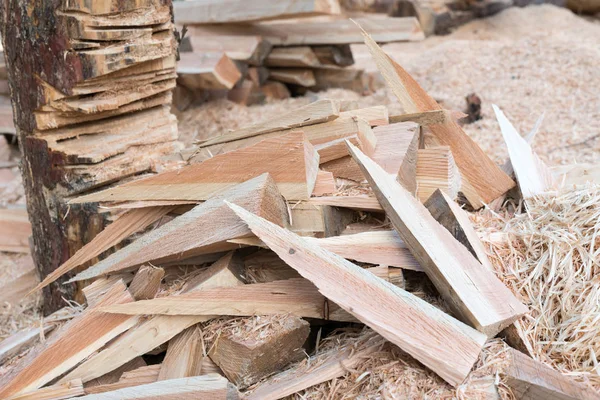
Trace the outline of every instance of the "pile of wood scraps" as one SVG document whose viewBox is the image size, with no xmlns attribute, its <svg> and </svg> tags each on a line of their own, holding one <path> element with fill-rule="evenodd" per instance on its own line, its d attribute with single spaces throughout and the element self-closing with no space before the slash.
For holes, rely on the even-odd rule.
<svg viewBox="0 0 600 400">
<path fill-rule="evenodd" d="M 234 102 L 249 105 L 269 99 L 281 99 L 296 94 L 333 88 L 343 88 L 367 95 L 382 85 L 375 76 L 353 67 L 354 61 L 350 44 L 362 42 L 359 28 L 341 12 L 338 0 L 312 0 L 271 2 L 262 0 L 249 2 L 237 0 L 221 1 L 190 0 L 174 2 L 174 17 L 184 36 L 180 46 L 180 62 L 177 69 L 179 77 L 174 104 L 181 110 L 194 101 L 225 97 Z M 370 31 L 378 42 L 416 41 L 425 38 L 415 17 L 397 18 L 375 15 L 366 15 L 355 20 Z"/>
<path fill-rule="evenodd" d="M 407 114 L 389 116 L 384 106 L 341 111 L 337 100 L 320 100 L 279 117 L 210 139 L 185 152 L 186 163 L 170 170 L 71 198 L 71 204 L 98 203 L 116 214 L 115 221 L 33 289 L 39 290 L 66 274 L 82 285 L 87 307 L 51 332 L 41 327 L 47 337 L 26 354 L 17 355 L 9 372 L 0 378 L 0 399 L 62 399 L 80 396 L 84 399 L 234 399 L 279 399 L 343 377 L 377 358 L 379 369 L 415 365 L 441 386 L 464 393 L 478 392 L 497 400 L 508 389 L 516 399 L 597 399 L 599 395 L 591 388 L 518 351 L 520 335 L 514 324 L 530 312 L 529 306 L 494 273 L 494 269 L 465 209 L 479 209 L 496 201 L 501 208 L 509 190 L 526 199 L 567 185 L 584 184 L 594 175 L 576 170 L 551 172 L 500 111 L 496 110 L 511 158 L 503 168 L 495 164 L 455 121 L 457 113 L 441 108 L 400 65 L 382 51 L 371 37 L 362 34 L 387 84 L 402 104 Z M 222 14 L 194 11 L 192 2 L 176 3 L 176 12 L 186 9 L 190 19 L 208 15 L 211 23 L 237 22 L 282 17 L 288 8 L 274 15 L 245 14 L 235 21 L 218 20 Z M 235 75 L 235 64 L 222 57 L 214 62 Z M 120 248 L 87 268 L 80 268 L 116 245 Z M 369 378 L 370 370 L 355 380 L 352 387 Z M 402 362 L 387 359 L 394 352 L 402 354 Z M 292 15 L 319 13 L 303 8 Z M 264 25 L 265 32 L 279 26 L 276 22 Z M 256 25 L 242 25 L 239 31 L 256 29 Z M 500 358 L 493 363 L 485 362 L 492 354 Z M 218 85 L 227 73 L 209 83 Z M 403 393 L 392 385 L 388 393 Z M 207 82 L 190 76 L 190 82 Z M 490 343 L 502 350 L 493 353 Z"/>
</svg>

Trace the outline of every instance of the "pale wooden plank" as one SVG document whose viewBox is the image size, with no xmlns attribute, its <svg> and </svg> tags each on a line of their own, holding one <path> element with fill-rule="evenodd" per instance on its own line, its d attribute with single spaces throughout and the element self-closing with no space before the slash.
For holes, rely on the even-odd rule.
<svg viewBox="0 0 600 400">
<path fill-rule="evenodd" d="M 459 385 L 469 372 L 486 340 L 485 336 L 415 296 L 375 276 L 369 272 L 342 258 L 311 243 L 292 233 L 256 216 L 236 205 L 230 204 L 231 208 L 245 221 L 249 224 L 250 229 L 288 264 L 298 271 L 301 275 L 315 283 L 321 292 L 344 309 L 350 311 L 354 316 L 430 368 L 452 385 Z"/>
<path fill-rule="evenodd" d="M 362 109 L 349 110 L 340 112 L 340 117 L 356 117 L 362 119 L 366 121 L 372 126 L 377 126 L 386 125 L 390 123 L 389 118 L 388 108 L 385 106 L 372 106 L 374 107 L 360 108 Z"/>
<path fill-rule="evenodd" d="M 376 197 L 358 196 L 325 196 L 312 198 L 306 202 L 316 205 L 328 205 L 333 206 L 373 212 L 384 212 Z"/>
<path fill-rule="evenodd" d="M 330 172 L 319 170 L 317 176 L 314 188 L 311 197 L 319 196 L 323 196 L 328 194 L 332 194 L 336 192 L 336 182 L 334 177 L 332 173 Z"/>
<path fill-rule="evenodd" d="M 54 326 L 46 324 L 41 327 L 35 327 L 21 330 L 9 336 L 0 342 L 0 364 L 19 354 L 23 351 L 31 347 L 39 340 L 41 336 L 46 334 L 52 330 Z"/>
<path fill-rule="evenodd" d="M 201 375 L 203 354 L 202 332 L 198 326 L 193 326 L 188 328 L 170 340 L 165 357 L 161 365 L 160 371 L 157 380 L 165 380 L 197 376 Z"/>
<path fill-rule="evenodd" d="M 285 83 L 297 85 L 305 87 L 311 87 L 316 85 L 315 75 L 313 70 L 309 69 L 297 68 L 273 68 L 270 72 L 270 77 L 272 80 L 279 81 Z"/>
<path fill-rule="evenodd" d="M 354 158 L 360 166 L 388 217 L 415 258 L 419 262 L 448 304 L 464 321 L 490 337 L 494 336 L 525 313 L 527 309 L 491 271 L 483 267 L 475 257 L 432 217 L 428 210 L 379 166 L 352 145 L 348 144 Z"/>
<path fill-rule="evenodd" d="M 39 389 L 19 395 L 12 396 L 4 400 L 59 400 L 72 398 L 85 395 L 85 392 L 81 380 L 72 380 L 72 381 L 61 384 L 54 385 Z"/>
<path fill-rule="evenodd" d="M 225 53 L 180 53 L 180 59 L 177 65 L 178 83 L 191 89 L 204 89 L 209 90 L 232 89 L 241 78 L 242 74 L 233 61 Z"/>
</svg>

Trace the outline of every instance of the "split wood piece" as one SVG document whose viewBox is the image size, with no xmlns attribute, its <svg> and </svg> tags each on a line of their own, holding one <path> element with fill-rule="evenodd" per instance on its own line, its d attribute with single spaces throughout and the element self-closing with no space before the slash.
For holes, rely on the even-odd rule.
<svg viewBox="0 0 600 400">
<path fill-rule="evenodd" d="M 272 47 L 271 43 L 260 36 L 237 36 L 229 34 L 221 35 L 207 35 L 201 32 L 196 32 L 196 26 L 188 27 L 188 35 L 192 49 L 195 53 L 220 52 L 224 53 L 233 60 L 246 62 L 251 65 L 258 66 L 262 65 L 265 59 L 271 51 Z"/>
<path fill-rule="evenodd" d="M 481 199 L 485 202 L 490 202 L 512 188 L 514 183 L 483 151 L 460 127 L 453 119 L 446 119 L 443 123 L 428 126 L 441 145 L 449 146 L 462 175 L 469 181 Z M 372 37 L 363 30 L 364 40 L 385 80 L 403 106 L 405 111 L 411 113 L 439 110 L 441 108 L 437 102 L 427 94 L 411 76 L 379 47 Z"/>
<path fill-rule="evenodd" d="M 39 282 L 38 275 L 31 255 L 23 255 L 15 260 L 8 258 L 4 261 L 2 268 L 0 268 L 0 304 L 8 303 L 15 306 L 22 302 Z"/>
<path fill-rule="evenodd" d="M 365 179 L 358 165 L 354 161 L 351 156 L 347 156 L 322 164 L 321 163 L 321 168 L 329 172 L 333 173 L 334 177 L 344 179 L 351 180 L 357 182 L 363 182 Z"/>
<path fill-rule="evenodd" d="M 328 45 L 314 46 L 311 48 L 318 60 L 323 65 L 329 65 L 333 66 L 346 67 L 354 64 L 354 60 L 351 48 L 349 44 L 343 45 Z"/>
<path fill-rule="evenodd" d="M 22 394 L 14 396 L 12 396 L 4 400 L 56 400 L 69 399 L 80 396 L 87 394 L 85 393 L 81 380 L 74 380 L 72 381 L 47 387 Z"/>
<path fill-rule="evenodd" d="M 219 366 L 227 378 L 240 389 L 244 389 L 270 375 L 281 370 L 288 365 L 303 358 L 304 353 L 302 347 L 310 333 L 310 325 L 300 318 L 290 315 L 283 315 L 275 322 L 265 328 L 265 335 L 258 337 L 247 337 L 230 331 L 219 335 L 213 344 L 208 356 Z"/>
<path fill-rule="evenodd" d="M 109 384 L 113 384 L 119 382 L 124 373 L 144 367 L 148 366 L 141 356 L 135 358 L 116 369 L 100 377 L 90 381 L 85 384 L 86 394 L 88 389 L 95 386 L 104 386 Z"/>
<path fill-rule="evenodd" d="M 31 225 L 28 219 L 27 211 L 24 209 L 0 209 L 0 251 L 23 253 L 29 253 L 29 238 L 32 234 Z"/>
<path fill-rule="evenodd" d="M 159 263 L 178 260 L 200 255 L 235 249 L 235 245 L 226 242 L 227 240 L 250 235 L 250 231 L 223 202 L 224 198 L 243 204 L 266 218 L 284 226 L 288 224 L 287 207 L 272 178 L 268 174 L 264 174 L 224 191 L 164 225 L 146 234 L 127 246 L 112 254 L 100 262 L 77 275 L 72 281 L 88 279 L 101 275 L 128 270 L 147 262 Z"/>
<path fill-rule="evenodd" d="M 175 208 L 172 206 L 157 206 L 130 210 L 121 216 L 115 221 L 109 225 L 91 241 L 76 252 L 72 257 L 46 277 L 32 292 L 39 290 L 53 282 L 63 275 L 91 260 L 117 244 L 134 233 L 144 229 L 164 216 Z"/>
<path fill-rule="evenodd" d="M 177 66 L 178 83 L 191 89 L 205 89 L 209 90 L 232 89 L 242 76 L 235 64 L 225 53 L 200 53 L 194 52 L 192 53 L 181 53 L 179 62 Z"/>
<path fill-rule="evenodd" d="M 285 83 L 297 85 L 304 87 L 311 87 L 316 85 L 316 82 L 314 73 L 311 69 L 291 68 L 278 68 L 276 69 L 271 69 L 270 73 L 270 77 L 272 80 L 279 81 Z"/>
<path fill-rule="evenodd" d="M 411 193 L 415 193 L 417 188 L 417 154 L 420 132 L 418 124 L 410 122 L 404 122 L 387 125 L 374 128 L 373 132 L 377 139 L 377 144 L 375 150 L 370 153 L 365 152 L 387 172 L 396 176 L 398 181 Z"/>
<path fill-rule="evenodd" d="M 295 128 L 327 122 L 336 119 L 339 115 L 339 102 L 325 99 L 314 102 L 279 117 L 270 119 L 239 130 L 224 134 L 208 140 L 198 146 L 205 147 L 217 144 L 229 142 L 277 131 L 285 130 Z"/>
<path fill-rule="evenodd" d="M 424 204 L 433 217 L 437 221 L 452 234 L 453 237 L 466 247 L 473 256 L 477 258 L 480 263 L 490 271 L 495 271 L 488 257 L 485 249 L 478 235 L 469 219 L 467 212 L 460 208 L 458 204 L 444 192 L 438 189 L 429 198 Z"/>
<path fill-rule="evenodd" d="M 335 302 L 370 327 L 430 368 L 453 386 L 459 385 L 467 375 L 476 360 L 485 341 L 485 336 L 415 296 L 393 285 L 378 278 L 369 272 L 336 255 L 313 244 L 292 233 L 258 217 L 238 206 L 230 204 L 231 208 L 247 223 L 252 231 L 287 263 L 307 279 L 313 282 L 328 299 Z M 446 346 L 453 342 L 456 346 Z M 395 182 L 390 176 L 383 172 L 390 179 Z"/>
<path fill-rule="evenodd" d="M 391 231 L 387 230 L 354 234 L 323 238 L 314 238 L 306 237 L 307 241 L 344 258 L 371 264 L 390 266 L 419 271 L 423 271 L 423 269 L 410 252 L 407 247 L 395 231 Z"/>
<path fill-rule="evenodd" d="M 268 67 L 320 67 L 322 65 L 310 46 L 299 46 L 295 47 L 278 47 L 273 49 L 269 54 L 265 60 L 265 65 Z"/>
<path fill-rule="evenodd" d="M 388 217 L 415 258 L 419 262 L 449 306 L 455 311 L 460 318 L 488 336 L 493 337 L 500 331 L 525 313 L 527 309 L 491 271 L 483 267 L 472 254 L 432 217 L 428 210 L 378 165 L 349 143 L 353 157 L 360 166 Z"/>
<path fill-rule="evenodd" d="M 251 146 L 214 157 L 201 163 L 190 165 L 175 171 L 170 171 L 74 199 L 73 203 L 104 201 L 159 200 L 207 200 L 216 193 L 234 186 L 265 173 L 269 173 L 277 184 L 282 195 L 289 200 L 300 200 L 309 198 L 313 190 L 318 170 L 318 154 L 302 132 L 294 132 L 283 136 L 266 139 Z"/>
<path fill-rule="evenodd" d="M 82 289 L 82 291 L 86 299 L 87 305 L 88 308 L 95 307 L 98 303 L 115 284 L 121 280 L 126 284 L 130 283 L 133 278 L 133 273 L 122 273 L 96 279 L 90 284 Z"/>
<path fill-rule="evenodd" d="M 327 205 L 336 207 L 353 209 L 361 211 L 374 212 L 384 212 L 384 210 L 377 199 L 376 197 L 358 196 L 331 196 L 329 197 L 318 197 L 309 199 L 308 202 L 315 205 Z"/>
<path fill-rule="evenodd" d="M 297 23 L 280 22 L 258 23 L 250 25 L 216 25 L 196 27 L 193 34 L 216 35 L 220 34 L 227 35 L 261 36 L 275 46 L 312 45 L 335 45 L 360 43 L 364 40 L 357 25 L 348 19 L 329 19 L 324 21 L 296 22 Z M 374 40 L 380 43 L 404 41 L 419 41 L 424 39 L 424 35 L 416 18 L 373 18 L 365 17 L 355 19 L 356 22 L 371 34 Z"/>
<path fill-rule="evenodd" d="M 325 164 L 335 160 L 349 156 L 345 141 L 348 140 L 352 143 L 361 147 L 362 148 L 366 147 L 372 153 L 377 143 L 377 140 L 372 130 L 365 127 L 365 128 L 359 135 L 338 139 L 317 145 L 315 147 L 319 155 L 320 164 Z"/>
<path fill-rule="evenodd" d="M 352 348 L 344 348 L 333 350 L 329 354 L 316 356 L 312 356 L 306 364 L 300 364 L 273 376 L 266 381 L 261 383 L 254 389 L 245 394 L 245 400 L 276 400 L 284 398 L 305 389 L 323 382 L 329 381 L 347 374 L 349 370 L 354 370 L 380 348 L 383 339 L 379 338 L 371 341 L 372 344 L 356 351 Z M 315 367 L 311 367 L 314 363 Z"/>
<path fill-rule="evenodd" d="M 209 320 L 215 316 L 171 316 L 159 315 L 144 321 L 124 334 L 102 351 L 87 360 L 66 376 L 63 380 L 79 378 L 86 382 L 110 372 L 133 359 L 149 352 L 168 341 L 176 335 L 195 324 Z M 240 284 L 239 280 L 228 279 L 230 264 L 233 256 L 226 255 L 216 263 L 201 274 L 202 278 L 192 279 L 197 286 L 188 286 L 183 288 L 184 293 L 199 291 L 217 287 L 219 291 L 224 287 L 236 287 Z"/>
<path fill-rule="evenodd" d="M 161 364 L 152 365 L 141 367 L 131 371 L 125 372 L 117 382 L 113 383 L 89 387 L 84 388 L 86 394 L 93 394 L 109 392 L 129 387 L 138 386 L 152 383 L 157 381 L 161 366 Z"/>
<path fill-rule="evenodd" d="M 290 206 L 290 220 L 291 224 L 290 229 L 294 232 L 303 236 L 320 236 L 324 237 L 339 236 L 348 224 L 354 220 L 354 213 L 346 209 L 339 208 L 328 206 L 315 205 L 307 202 L 303 202 Z"/>
<path fill-rule="evenodd" d="M 88 310 L 65 325 L 47 341 L 40 345 L 40 351 L 32 350 L 28 356 L 20 360 L 19 364 L 3 377 L 0 383 L 0 397 L 5 398 L 37 389 L 68 371 L 84 359 L 98 350 L 111 340 L 136 324 L 137 318 L 126 317 L 98 312 L 100 308 L 112 304 L 117 304 L 134 301 L 123 282 L 118 282 L 95 307 Z M 59 383 L 67 382 L 72 379 L 66 379 Z"/>
<path fill-rule="evenodd" d="M 124 388 L 109 392 L 88 395 L 78 398 L 82 400 L 145 400 L 166 399 L 189 400 L 205 399 L 218 400 L 235 400 L 240 398 L 236 388 L 220 375 L 211 374 L 201 376 L 160 381 L 143 385 Z"/>
<path fill-rule="evenodd" d="M 222 287 L 231 287 L 240 286 L 244 284 L 242 280 L 244 267 L 242 258 L 232 251 L 226 254 L 209 267 L 188 278 L 182 288 L 183 293 L 194 291 L 204 290 Z"/>
<path fill-rule="evenodd" d="M 37 327 L 21 330 L 9 336 L 0 342 L 0 364 L 4 364 L 8 360 L 15 356 L 19 355 L 23 351 L 32 347 L 39 339 L 47 334 L 53 329 L 53 325 L 46 324 L 41 327 Z"/>
<path fill-rule="evenodd" d="M 544 399 L 561 400 L 587 400 L 598 399 L 600 394 L 588 385 L 574 381 L 571 377 L 566 376 L 542 363 L 533 359 L 514 349 L 507 349 L 509 366 L 500 372 L 516 399 L 521 400 L 540 400 Z"/>
<path fill-rule="evenodd" d="M 202 374 L 203 347 L 202 332 L 198 326 L 193 326 L 188 328 L 170 340 L 165 357 L 161 365 L 158 380 L 164 380 L 198 376 Z"/>
<path fill-rule="evenodd" d="M 271 132 L 234 141 L 212 145 L 201 148 L 188 160 L 193 163 L 203 161 L 218 155 L 254 145 L 265 139 L 281 140 L 280 137 L 291 133 L 300 131 L 304 133 L 311 144 L 317 145 L 335 140 L 341 138 L 352 136 L 371 129 L 370 124 L 363 119 L 352 116 L 339 117 L 331 121 L 327 122 L 310 125 L 299 128 L 293 128 Z"/>
<path fill-rule="evenodd" d="M 461 112 L 442 109 L 437 109 L 435 110 L 390 116 L 390 123 L 409 122 L 414 122 L 422 126 L 426 127 L 433 125 L 443 124 L 449 121 L 455 121 L 466 117 L 467 115 Z"/>
<path fill-rule="evenodd" d="M 417 157 L 416 168 L 417 198 L 423 203 L 438 189 L 442 190 L 453 199 L 457 198 L 458 193 L 461 188 L 461 176 L 454 159 L 449 146 L 438 146 L 425 149 L 419 149 Z"/>
<path fill-rule="evenodd" d="M 332 194 L 336 192 L 336 182 L 334 177 L 332 173 L 325 171 L 319 170 L 317 176 L 314 189 L 311 196 L 315 197 L 318 196 L 323 196 L 328 194 Z"/>
<path fill-rule="evenodd" d="M 291 94 L 289 90 L 286 85 L 280 82 L 272 81 L 270 80 L 260 87 L 260 90 L 263 94 L 267 100 L 282 100 L 290 98 Z"/>
<path fill-rule="evenodd" d="M 311 87 L 310 86 L 311 91 L 321 91 L 333 88 L 339 88 L 353 91 L 359 94 L 364 95 L 370 94 L 372 91 L 369 85 L 368 75 L 364 73 L 364 70 L 352 68 L 320 68 L 313 70 L 315 80 L 315 84 Z"/>
<path fill-rule="evenodd" d="M 256 253 L 246 256 L 244 260 L 245 274 L 249 282 L 256 283 L 266 283 L 280 280 L 295 279 L 301 278 L 297 271 L 290 267 L 273 252 L 269 250 L 260 249 Z"/>
<path fill-rule="evenodd" d="M 261 104 L 265 99 L 264 95 L 260 89 L 251 79 L 245 79 L 240 82 L 232 89 L 227 93 L 227 99 L 232 102 L 243 105 L 248 106 L 257 104 Z"/>
<path fill-rule="evenodd" d="M 155 297 L 160 288 L 161 281 L 165 273 L 164 269 L 151 266 L 143 266 L 136 273 L 129 287 L 129 291 L 130 291 L 135 300 L 147 300 Z"/>
<path fill-rule="evenodd" d="M 522 193 L 525 199 L 548 192 L 554 188 L 554 182 L 552 173 L 548 167 L 532 149 L 525 139 L 521 136 L 499 108 L 493 104 L 494 111 L 501 128 L 502 133 L 509 152 L 510 159 Z"/>
<path fill-rule="evenodd" d="M 360 108 L 362 109 L 349 110 L 340 112 L 339 117 L 356 117 L 364 120 L 368 122 L 371 126 L 375 126 L 386 125 L 391 122 L 389 120 L 388 108 L 385 106 L 372 106 L 374 107 Z"/>
<path fill-rule="evenodd" d="M 264 0 L 249 2 L 242 0 L 221 1 L 217 0 L 196 0 L 198 1 L 177 2 L 173 3 L 175 22 L 179 24 L 193 24 L 197 25 L 206 24 L 252 22 L 264 20 L 303 17 L 318 15 L 340 14 L 341 10 L 337 0 L 283 0 L 276 3 Z"/>
<path fill-rule="evenodd" d="M 160 298 L 135 302 L 130 307 L 107 307 L 102 311 L 135 315 L 146 314 L 155 314 L 172 316 L 193 315 L 198 317 L 219 315 L 240 316 L 290 314 L 305 318 L 316 318 L 334 321 L 357 322 L 354 317 L 334 304 L 329 302 L 319 292 L 312 283 L 304 279 L 289 279 L 267 283 L 249 284 L 233 288 L 216 288 Z"/>
</svg>

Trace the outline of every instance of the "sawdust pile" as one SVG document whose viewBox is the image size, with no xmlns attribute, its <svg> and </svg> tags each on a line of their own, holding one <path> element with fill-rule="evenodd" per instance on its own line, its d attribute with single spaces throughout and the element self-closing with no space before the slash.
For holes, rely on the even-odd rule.
<svg viewBox="0 0 600 400">
<path fill-rule="evenodd" d="M 600 347 L 600 186 L 591 185 L 586 187 L 528 201 L 527 212 L 509 219 L 484 213 L 476 217 L 480 228 L 490 249 L 491 260 L 505 284 L 527 304 L 532 312 L 518 323 L 529 351 L 535 358 L 583 381 L 590 381 L 596 389 L 600 389 L 600 376 L 597 363 Z"/>
</svg>

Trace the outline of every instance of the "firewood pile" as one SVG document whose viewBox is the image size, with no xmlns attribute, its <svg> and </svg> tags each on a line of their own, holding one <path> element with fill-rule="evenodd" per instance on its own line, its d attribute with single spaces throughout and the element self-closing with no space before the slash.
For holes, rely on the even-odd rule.
<svg viewBox="0 0 600 400">
<path fill-rule="evenodd" d="M 503 166 L 497 166 L 459 126 L 460 113 L 443 108 L 363 30 L 362 35 L 384 79 L 407 113 L 389 116 L 386 106 L 347 110 L 337 100 L 320 100 L 276 118 L 203 141 L 187 151 L 183 162 L 171 162 L 165 171 L 72 198 L 70 204 L 99 203 L 119 217 L 32 290 L 47 286 L 66 274 L 83 289 L 86 307 L 58 310 L 35 330 L 17 334 L 0 344 L 9 371 L 0 378 L 0 399 L 236 399 L 327 398 L 598 399 L 599 381 L 587 356 L 597 349 L 597 293 L 598 245 L 600 191 L 593 185 L 600 175 L 596 166 L 549 168 L 531 149 L 535 131 L 522 137 L 499 108 L 494 107 L 510 157 Z M 494 209 L 489 232 L 476 231 L 469 210 Z M 570 341 L 578 348 L 559 351 L 545 342 L 555 332 L 554 341 Z M 500 217 L 508 207 L 524 207 L 529 211 L 511 220 Z M 546 227 L 567 232 L 551 239 L 538 233 Z M 552 267 L 542 267 L 549 257 L 553 258 Z"/>
<path fill-rule="evenodd" d="M 281 1 L 276 4 L 266 1 L 236 2 L 211 2 L 192 0 L 173 2 L 174 17 L 183 37 L 180 46 L 180 59 L 177 70 L 179 77 L 174 103 L 182 111 L 192 102 L 218 98 L 226 98 L 237 103 L 249 105 L 260 103 L 267 99 L 283 99 L 290 96 L 332 88 L 344 88 L 363 94 L 372 93 L 383 84 L 360 68 L 355 68 L 351 44 L 361 43 L 362 39 L 353 22 L 343 13 L 337 0 Z M 423 40 L 424 36 L 416 17 L 395 18 L 380 14 L 365 14 L 354 17 L 380 43 Z"/>
</svg>

